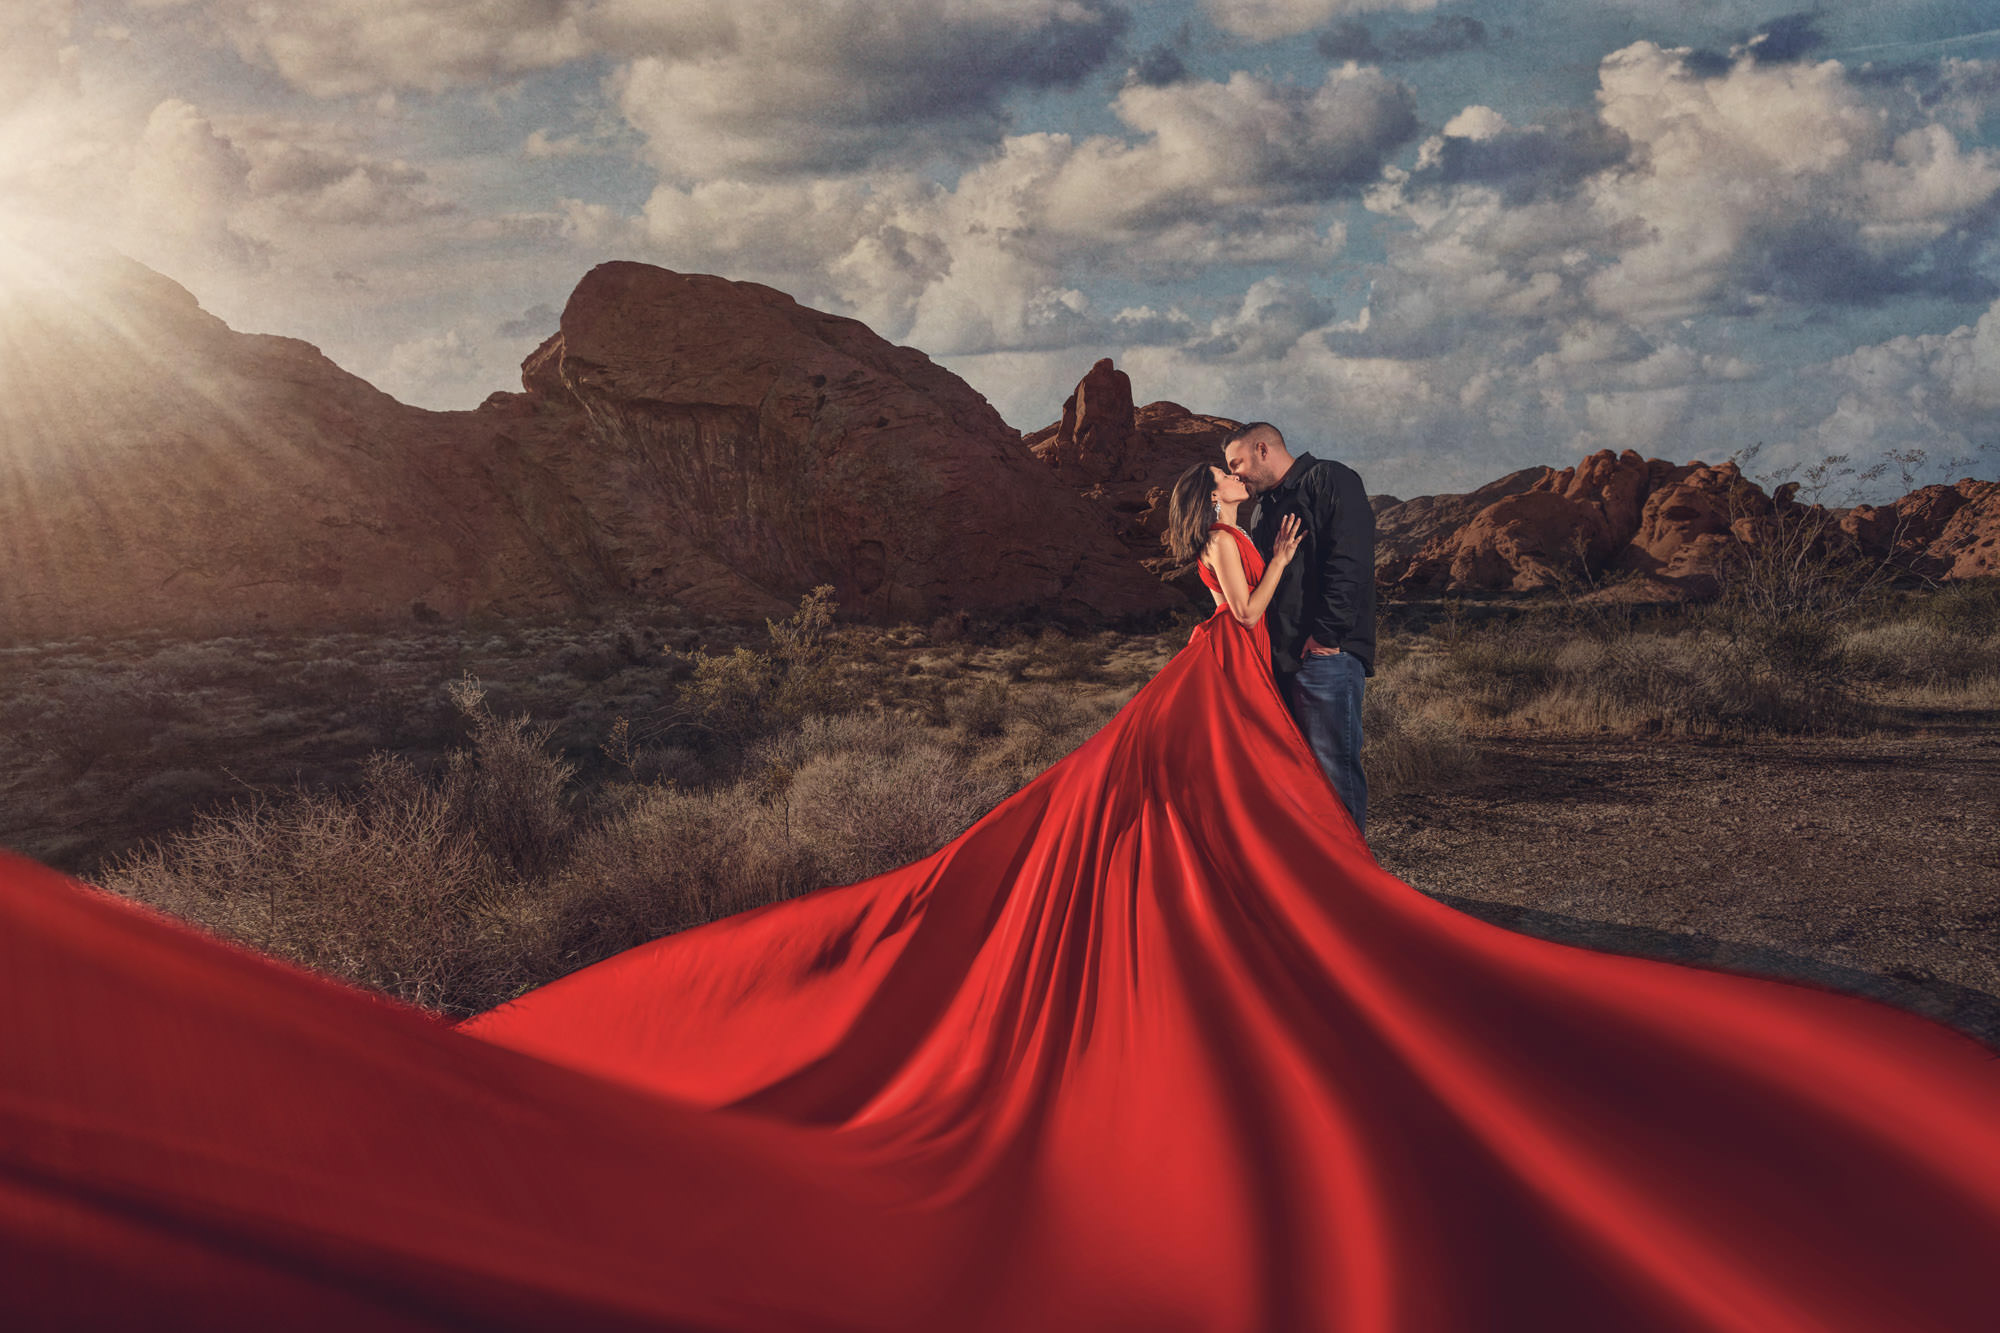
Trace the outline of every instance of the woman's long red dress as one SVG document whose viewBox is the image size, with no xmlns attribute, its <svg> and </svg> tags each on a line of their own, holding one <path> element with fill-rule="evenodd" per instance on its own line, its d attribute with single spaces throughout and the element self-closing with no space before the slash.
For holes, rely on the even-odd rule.
<svg viewBox="0 0 2000 1333">
<path fill-rule="evenodd" d="M 1507 932 L 1438 904 L 1377 866 L 1289 718 L 1269 675 L 1265 634 L 1218 612 L 1106 728 L 932 857 L 876 878 L 768 906 L 631 950 L 459 1026 L 248 954 L 13 857 L 0 855 L 0 1318 L 7 1328 L 951 1330 L 1742 1330 L 1981 1330 L 2000 1324 L 2000 1060 L 1966 1035 L 1882 1004 L 1810 987 L 1578 949 Z"/>
</svg>

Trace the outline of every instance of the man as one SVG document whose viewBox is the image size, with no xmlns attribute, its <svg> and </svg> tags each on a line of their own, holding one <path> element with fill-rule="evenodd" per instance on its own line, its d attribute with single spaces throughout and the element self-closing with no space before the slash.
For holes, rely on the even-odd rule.
<svg viewBox="0 0 2000 1333">
<path fill-rule="evenodd" d="M 1303 546 L 1283 574 L 1266 612 L 1274 672 L 1287 706 L 1359 829 L 1365 829 L 1367 787 L 1361 764 L 1363 679 L 1373 675 L 1375 648 L 1374 521 L 1361 479 L 1349 466 L 1304 454 L 1293 457 L 1276 426 L 1256 421 L 1231 433 L 1224 442 L 1225 466 L 1245 482 L 1257 502 L 1246 529 L 1267 560 L 1283 517 L 1297 513 L 1304 531 Z"/>
</svg>

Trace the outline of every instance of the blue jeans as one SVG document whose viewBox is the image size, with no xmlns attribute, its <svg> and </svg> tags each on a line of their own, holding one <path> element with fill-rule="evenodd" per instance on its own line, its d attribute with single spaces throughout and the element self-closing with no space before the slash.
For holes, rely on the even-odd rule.
<svg viewBox="0 0 2000 1333">
<path fill-rule="evenodd" d="M 1365 832 L 1367 785 L 1361 764 L 1363 700 L 1365 669 L 1359 657 L 1344 652 L 1306 657 L 1299 671 L 1281 679 L 1281 690 L 1291 714 L 1359 830 Z"/>
</svg>

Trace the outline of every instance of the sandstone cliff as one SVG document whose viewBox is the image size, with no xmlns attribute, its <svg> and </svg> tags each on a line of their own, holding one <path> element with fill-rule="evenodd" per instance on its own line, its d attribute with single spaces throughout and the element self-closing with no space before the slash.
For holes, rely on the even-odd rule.
<svg viewBox="0 0 2000 1333">
<path fill-rule="evenodd" d="M 814 584 L 832 582 L 848 612 L 883 618 L 1030 608 L 1109 614 L 1156 609 L 1173 600 L 975 392 L 916 350 L 891 346 L 859 323 L 814 311 L 769 288 L 621 262 L 594 269 L 571 296 L 558 332 L 524 366 L 524 393 L 496 395 L 476 412 L 430 412 L 397 403 L 299 341 L 235 333 L 162 276 L 127 262 L 70 287 L 0 295 L 14 350 L 0 365 L 0 419 L 10 463 L 0 474 L 0 640 L 148 628 L 218 634 L 255 626 L 351 628 L 447 617 L 575 612 L 638 597 L 744 618 L 778 613 Z"/>
</svg>

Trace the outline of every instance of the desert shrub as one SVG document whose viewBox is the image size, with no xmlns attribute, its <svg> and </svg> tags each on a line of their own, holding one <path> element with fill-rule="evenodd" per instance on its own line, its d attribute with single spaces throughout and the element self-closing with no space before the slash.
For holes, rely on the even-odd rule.
<svg viewBox="0 0 2000 1333">
<path fill-rule="evenodd" d="M 555 658 L 556 664 L 563 673 L 577 680 L 589 683 L 602 682 L 615 675 L 627 665 L 627 660 L 611 648 L 602 645 L 569 644 L 558 651 Z"/>
<path fill-rule="evenodd" d="M 297 688 L 318 700 L 344 707 L 369 699 L 379 687 L 379 679 L 375 671 L 364 665 L 345 658 L 324 658 L 308 661 L 299 667 L 294 678 Z"/>
<path fill-rule="evenodd" d="M 962 731 L 959 746 L 970 768 L 987 775 L 1006 790 L 1013 791 L 1074 750 L 1104 726 L 1136 690 L 1084 691 L 1072 686 L 1037 683 L 1010 689 L 1006 717 L 999 731 L 980 738 L 969 730 Z"/>
<path fill-rule="evenodd" d="M 943 644 L 958 642 L 967 637 L 972 628 L 971 616 L 966 611 L 950 611 L 939 614 L 930 624 L 925 633 L 932 643 Z"/>
<path fill-rule="evenodd" d="M 1395 682 L 1380 675 L 1364 688 L 1362 724 L 1364 769 L 1372 792 L 1385 796 L 1412 790 L 1443 788 L 1479 770 L 1479 754 L 1460 724 L 1450 718 L 1410 707 Z"/>
<path fill-rule="evenodd" d="M 1922 622 L 1941 631 L 1976 638 L 1986 638 L 2000 633 L 2000 576 L 1950 582 L 1926 597 L 1918 617 Z"/>
<path fill-rule="evenodd" d="M 831 647 L 834 606 L 830 584 L 805 595 L 795 615 L 782 622 L 766 622 L 772 646 L 768 652 L 740 646 L 727 654 L 694 653 L 692 675 L 673 700 L 657 710 L 637 732 L 646 741 L 693 739 L 709 747 L 739 749 L 795 724 L 808 714 L 840 712 L 856 704 L 855 692 L 844 688 Z"/>
<path fill-rule="evenodd" d="M 832 585 L 820 585 L 804 596 L 793 615 L 783 621 L 765 621 L 774 654 L 783 661 L 799 663 L 814 659 L 823 652 L 833 631 L 837 606 Z"/>
<path fill-rule="evenodd" d="M 1852 676 L 1831 664 L 1827 642 L 1810 626 L 1789 637 L 1700 633 L 1673 638 L 1648 634 L 1608 646 L 1604 687 L 1661 731 L 1720 735 L 1829 733 L 1866 726 L 1872 714 L 1856 692 Z"/>
<path fill-rule="evenodd" d="M 1013 692 L 1004 681 L 987 679 L 956 699 L 949 709 L 953 721 L 970 737 L 991 737 L 1003 734 L 1013 713 Z"/>
<path fill-rule="evenodd" d="M 1097 643 L 1088 639 L 1073 638 L 1052 626 L 1043 630 L 1027 655 L 1027 665 L 1040 668 L 1057 681 L 1088 681 L 1096 678 L 1103 651 Z"/>
<path fill-rule="evenodd" d="M 468 675 L 451 687 L 451 698 L 472 725 L 472 745 L 449 753 L 443 787 L 447 807 L 455 823 L 501 864 L 520 877 L 534 877 L 561 856 L 575 828 L 566 793 L 576 767 L 548 752 L 547 745 L 554 726 L 534 723 L 524 714 L 502 719 L 490 710 L 478 681 Z"/>
<path fill-rule="evenodd" d="M 456 705 L 472 722 L 470 745 L 453 751 L 440 775 L 422 772 L 408 758 L 377 752 L 369 757 L 354 793 L 256 793 L 223 809 L 196 813 L 192 827 L 107 864 L 99 879 L 104 885 L 259 949 L 449 1013 L 471 1013 L 550 976 L 537 960 L 546 913 L 539 881 L 560 863 L 577 830 L 564 792 L 573 769 L 545 750 L 546 730 L 491 714 L 476 681 L 467 676 L 451 692 Z"/>
<path fill-rule="evenodd" d="M 806 848 L 812 863 L 826 883 L 852 882 L 918 859 L 942 846 L 996 804 L 1010 790 L 1005 783 L 972 772 L 952 747 L 919 740 L 886 754 L 857 751 L 822 752 L 809 759 L 795 772 L 782 798 L 783 823 L 789 837 Z"/>
<path fill-rule="evenodd" d="M 821 878 L 809 850 L 784 837 L 774 814 L 733 788 L 718 792 L 655 787 L 644 790 L 632 804 L 578 839 L 574 855 L 541 894 L 539 919 L 516 945 L 524 957 L 522 983 L 538 984 L 654 938 L 818 887 Z"/>
<path fill-rule="evenodd" d="M 779 769 L 795 773 L 813 760 L 831 755 L 852 754 L 891 758 L 914 745 L 935 740 L 929 729 L 905 717 L 890 712 L 869 712 L 806 716 L 796 727 L 760 741 L 749 754 L 750 769 Z"/>
<path fill-rule="evenodd" d="M 1858 676 L 1886 684 L 1943 687 L 1970 683 L 2000 675 L 2000 640 L 1942 628 L 1926 616 L 1866 627 L 1847 634 L 1843 643 L 1843 656 Z"/>
<path fill-rule="evenodd" d="M 770 656 L 741 646 L 729 654 L 698 654 L 693 677 L 681 695 L 681 702 L 690 707 L 700 726 L 728 740 L 749 740 L 757 734 L 777 691 L 779 666 Z"/>
<path fill-rule="evenodd" d="M 302 790 L 275 801 L 258 794 L 221 812 L 201 812 L 190 829 L 108 864 L 97 878 L 109 890 L 161 908 L 251 947 L 424 1005 L 460 1014 L 477 1011 L 512 984 L 509 950 L 494 948 L 511 890 L 491 861 L 459 826 L 438 791 L 392 784 L 393 791 L 365 791 L 359 800 Z"/>
<path fill-rule="evenodd" d="M 44 696 L 44 704 L 9 711 L 19 728 L 19 742 L 32 751 L 52 754 L 75 773 L 85 772 L 100 762 L 143 752 L 160 728 L 193 715 L 192 703 L 171 679 L 148 668 L 111 674 L 101 673 L 68 677 Z"/>
<path fill-rule="evenodd" d="M 1459 633 L 1448 642 L 1445 659 L 1450 672 L 1458 678 L 1457 693 L 1460 707 L 1473 716 L 1488 719 L 1505 717 L 1548 688 L 1556 676 L 1553 645 L 1544 636 L 1498 627 L 1488 627 Z"/>
</svg>

